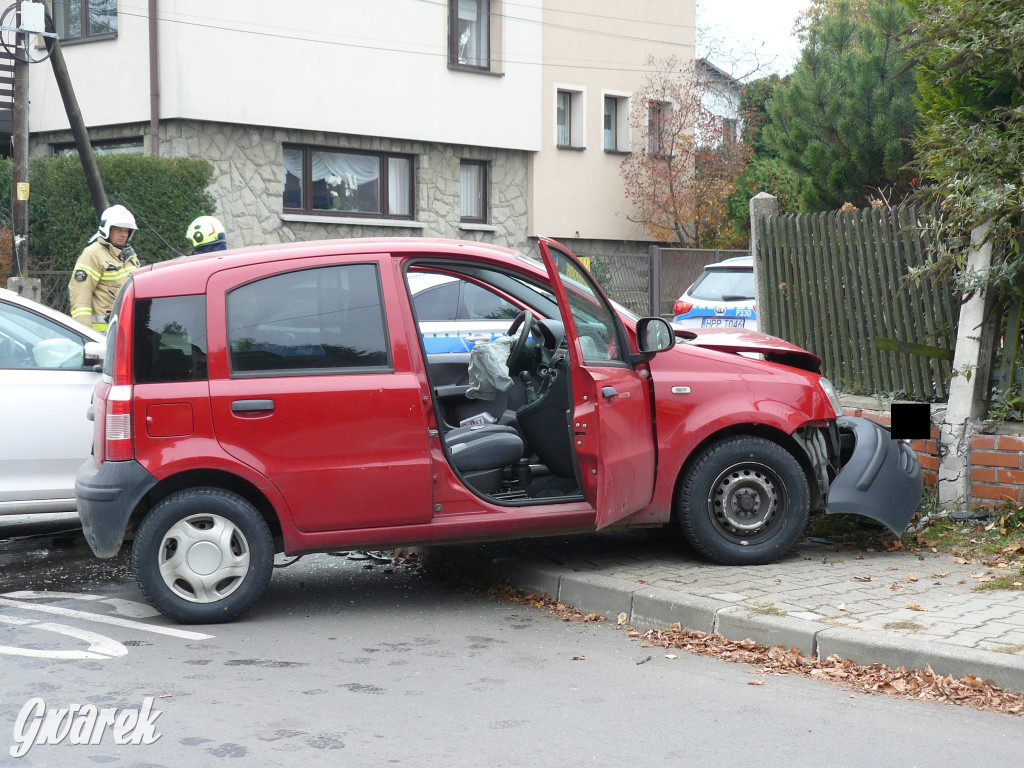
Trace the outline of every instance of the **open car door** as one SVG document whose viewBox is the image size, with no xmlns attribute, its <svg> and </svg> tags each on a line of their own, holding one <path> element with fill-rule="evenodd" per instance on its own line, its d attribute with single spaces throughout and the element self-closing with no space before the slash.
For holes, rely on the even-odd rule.
<svg viewBox="0 0 1024 768">
<path fill-rule="evenodd" d="M 572 425 L 573 439 L 584 494 L 597 511 L 597 528 L 605 527 L 645 507 L 653 497 L 656 457 L 652 395 L 646 365 L 636 369 L 631 362 L 630 340 L 606 297 L 588 272 L 576 258 L 555 241 L 541 237 L 540 248 L 562 316 L 570 357 L 574 412 Z"/>
</svg>

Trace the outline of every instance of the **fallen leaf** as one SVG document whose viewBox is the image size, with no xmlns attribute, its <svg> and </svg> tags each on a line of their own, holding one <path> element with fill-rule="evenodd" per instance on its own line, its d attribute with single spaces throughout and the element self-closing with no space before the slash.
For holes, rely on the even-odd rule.
<svg viewBox="0 0 1024 768">
<path fill-rule="evenodd" d="M 638 579 L 637 582 L 639 584 L 643 584 L 645 585 L 649 583 L 647 580 L 642 579 Z"/>
<path fill-rule="evenodd" d="M 954 557 L 954 562 L 958 564 L 967 564 L 967 560 L 961 557 Z"/>
<path fill-rule="evenodd" d="M 911 604 L 906 606 L 907 610 L 920 611 L 926 611 L 926 609 L 915 603 L 916 604 Z"/>
<path fill-rule="evenodd" d="M 761 686 L 765 684 L 765 680 L 759 680 L 757 681 L 748 681 L 748 685 L 757 686 Z"/>
<path fill-rule="evenodd" d="M 909 582 L 916 582 L 918 581 L 918 577 L 913 573 L 909 573 L 906 578 L 905 580 Z"/>
<path fill-rule="evenodd" d="M 844 611 L 847 609 L 846 608 L 845 604 L 841 604 L 837 606 L 837 609 L 840 611 Z"/>
<path fill-rule="evenodd" d="M 581 661 L 585 660 L 585 656 L 574 656 L 570 658 L 572 659 L 570 660 L 577 661 Z"/>
<path fill-rule="evenodd" d="M 673 654 L 666 654 L 665 658 L 668 659 L 677 659 L 678 657 L 677 655 Z"/>
<path fill-rule="evenodd" d="M 933 578 L 943 578 L 949 576 L 948 572 L 939 572 L 941 573 L 937 573 L 933 574 Z"/>
<path fill-rule="evenodd" d="M 894 583 L 890 586 L 890 591 L 898 591 L 903 589 L 903 586 L 896 582 L 892 582 Z"/>
<path fill-rule="evenodd" d="M 627 613 L 623 612 L 618 615 L 617 620 L 617 625 L 622 626 L 628 621 Z"/>
</svg>

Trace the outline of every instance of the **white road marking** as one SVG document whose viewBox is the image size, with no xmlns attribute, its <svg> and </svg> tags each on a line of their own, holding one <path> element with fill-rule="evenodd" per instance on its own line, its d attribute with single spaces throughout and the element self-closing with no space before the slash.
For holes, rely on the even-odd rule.
<svg viewBox="0 0 1024 768">
<path fill-rule="evenodd" d="M 89 650 L 50 650 L 4 646 L 0 646 L 0 654 L 42 658 L 69 660 L 84 659 L 108 659 L 126 655 L 128 651 L 124 645 L 110 638 L 82 629 L 66 625 L 20 618 L 11 616 L 0 615 L 0 623 L 12 625 L 29 627 L 33 629 L 57 633 L 89 643 Z"/>
<path fill-rule="evenodd" d="M 152 618 L 160 615 L 157 610 L 142 602 L 118 598 L 104 598 L 100 595 L 54 591 L 40 591 L 26 590 L 13 592 L 3 593 L 2 596 L 14 599 L 68 599 L 92 601 L 98 601 L 112 606 L 116 613 L 131 618 Z"/>
<path fill-rule="evenodd" d="M 202 640 L 214 638 L 211 635 L 141 622 L 114 616 L 102 615 L 71 609 L 47 605 L 37 605 L 19 600 L 0 597 L 0 606 L 44 613 L 70 618 L 75 618 L 129 628 L 135 630 L 144 631 L 191 640 Z"/>
<path fill-rule="evenodd" d="M 19 592 L 4 592 L 0 597 L 7 597 L 17 600 L 93 600 L 114 606 L 114 611 L 130 618 L 152 618 L 160 615 L 160 611 L 151 605 L 147 605 L 136 600 L 128 600 L 118 597 L 104 597 L 83 592 L 38 592 L 34 590 L 23 590 Z"/>
</svg>

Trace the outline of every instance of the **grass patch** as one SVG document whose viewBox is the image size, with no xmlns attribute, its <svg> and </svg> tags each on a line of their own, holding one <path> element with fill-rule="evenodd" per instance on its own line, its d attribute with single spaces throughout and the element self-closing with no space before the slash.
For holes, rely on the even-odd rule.
<svg viewBox="0 0 1024 768">
<path fill-rule="evenodd" d="M 749 608 L 749 611 L 754 614 L 763 615 L 786 616 L 788 612 L 780 608 L 769 602 L 757 604 Z"/>
<path fill-rule="evenodd" d="M 978 589 L 1024 590 L 1024 505 L 1007 502 L 993 509 L 976 509 L 978 517 L 966 522 L 939 516 L 939 507 L 933 491 L 928 488 L 909 527 L 913 529 L 897 536 L 877 522 L 855 515 L 836 515 L 820 514 L 812 516 L 805 530 L 805 537 L 827 541 L 844 550 L 905 551 L 928 551 L 946 554 L 989 567 L 1010 568 L 991 581 L 978 585 Z"/>
<path fill-rule="evenodd" d="M 1002 574 L 991 581 L 979 584 L 974 587 L 974 591 L 991 590 L 1006 590 L 1017 591 L 1024 590 L 1024 568 L 1021 569 L 1015 573 Z"/>
<path fill-rule="evenodd" d="M 901 620 L 899 621 L 889 622 L 884 625 L 884 629 L 918 631 L 924 628 L 922 625 L 916 622 L 909 620 Z"/>
</svg>

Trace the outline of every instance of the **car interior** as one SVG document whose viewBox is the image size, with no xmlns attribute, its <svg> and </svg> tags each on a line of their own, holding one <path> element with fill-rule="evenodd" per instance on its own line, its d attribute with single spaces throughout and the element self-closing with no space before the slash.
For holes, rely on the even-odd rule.
<svg viewBox="0 0 1024 768">
<path fill-rule="evenodd" d="M 443 265 L 415 264 L 414 272 L 440 272 L 496 295 L 497 299 L 523 309 L 509 325 L 507 336 L 473 345 L 471 351 L 427 354 L 428 376 L 434 397 L 435 411 L 451 465 L 471 489 L 498 504 L 534 504 L 549 500 L 561 502 L 583 497 L 577 481 L 577 461 L 572 442 L 572 397 L 567 345 L 561 320 L 554 299 L 547 287 L 527 283 L 520 278 L 476 265 L 461 266 L 448 260 Z M 451 318 L 455 321 L 457 309 L 452 306 Z M 451 292 L 455 299 L 464 292 Z M 416 313 L 416 295 L 412 304 Z"/>
</svg>

